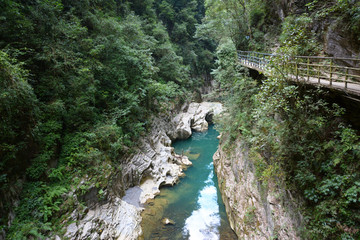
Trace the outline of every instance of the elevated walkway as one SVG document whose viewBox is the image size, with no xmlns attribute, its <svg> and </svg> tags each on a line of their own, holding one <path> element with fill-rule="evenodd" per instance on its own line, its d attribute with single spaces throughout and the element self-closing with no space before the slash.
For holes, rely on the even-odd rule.
<svg viewBox="0 0 360 240">
<path fill-rule="evenodd" d="M 306 84 L 319 86 L 343 92 L 345 94 L 350 98 L 360 101 L 360 59 L 350 58 L 321 57 L 315 56 L 289 56 L 255 52 L 247 51 L 238 51 L 238 57 L 241 64 L 242 65 L 248 68 L 253 69 L 266 75 L 268 75 L 273 71 L 277 71 L 290 81 L 299 82 Z M 357 66 L 355 67 L 347 67 L 349 66 Z"/>
</svg>

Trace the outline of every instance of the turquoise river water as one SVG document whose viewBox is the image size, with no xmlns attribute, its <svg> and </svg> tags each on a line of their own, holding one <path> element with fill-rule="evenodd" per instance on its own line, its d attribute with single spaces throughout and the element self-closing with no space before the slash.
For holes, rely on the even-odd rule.
<svg viewBox="0 0 360 240">
<path fill-rule="evenodd" d="M 208 131 L 203 133 L 195 132 L 192 137 L 186 140 L 178 141 L 173 144 L 176 153 L 187 155 L 194 165 L 185 170 L 186 175 L 179 183 L 172 187 L 165 187 L 161 189 L 161 193 L 154 200 L 150 201 L 143 214 L 143 220 L 142 225 L 144 233 L 144 239 L 192 239 L 196 240 L 229 239 L 237 239 L 229 224 L 219 190 L 217 178 L 214 172 L 212 158 L 218 146 L 218 133 L 211 125 Z M 165 225 L 160 222 L 164 218 L 168 218 L 176 223 L 172 225 Z"/>
</svg>

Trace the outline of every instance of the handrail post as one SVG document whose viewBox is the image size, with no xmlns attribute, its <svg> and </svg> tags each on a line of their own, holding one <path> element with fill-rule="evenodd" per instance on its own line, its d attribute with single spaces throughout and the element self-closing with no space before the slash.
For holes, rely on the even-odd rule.
<svg viewBox="0 0 360 240">
<path fill-rule="evenodd" d="M 346 68 L 345 82 L 345 89 L 347 89 L 347 85 L 348 75 L 349 70 L 350 69 Z"/>
<path fill-rule="evenodd" d="M 297 61 L 299 60 L 295 59 L 295 66 L 296 76 L 296 80 L 299 81 L 298 74 L 298 62 Z"/>
<path fill-rule="evenodd" d="M 330 62 L 330 86 L 332 86 L 332 73 L 333 75 L 332 71 L 333 63 L 333 59 L 331 59 Z"/>
<path fill-rule="evenodd" d="M 263 54 L 263 61 L 262 59 L 263 71 L 265 68 L 265 61 L 266 63 L 265 58 L 265 54 Z"/>
<path fill-rule="evenodd" d="M 252 54 L 253 58 L 252 63 L 253 61 L 253 66 L 256 67 L 256 53 L 254 53 Z"/>
<path fill-rule="evenodd" d="M 254 63 L 254 53 L 252 51 L 251 56 L 251 60 L 253 68 L 255 66 Z"/>
<path fill-rule="evenodd" d="M 254 57 L 252 52 L 251 54 L 251 63 L 253 67 L 254 65 Z"/>
<path fill-rule="evenodd" d="M 318 75 L 317 73 L 318 77 L 318 84 L 320 84 L 320 65 L 319 63 L 318 70 Z"/>
<path fill-rule="evenodd" d="M 310 63 L 310 58 L 307 58 L 307 82 L 309 82 L 310 75 L 309 73 L 309 69 L 310 65 L 309 67 Z"/>
</svg>

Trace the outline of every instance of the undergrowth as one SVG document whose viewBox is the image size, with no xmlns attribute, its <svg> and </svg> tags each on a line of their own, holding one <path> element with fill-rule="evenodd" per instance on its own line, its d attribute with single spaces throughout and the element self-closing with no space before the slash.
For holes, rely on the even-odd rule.
<svg viewBox="0 0 360 240">
<path fill-rule="evenodd" d="M 358 239 L 360 235 L 360 161 L 360 140 L 357 132 L 344 122 L 343 117 L 345 110 L 336 104 L 330 104 L 324 100 L 323 96 L 327 94 L 326 90 L 316 89 L 310 90 L 300 86 L 292 84 L 281 78 L 281 74 L 275 72 L 273 76 L 261 82 L 257 82 L 249 77 L 246 72 L 237 65 L 234 47 L 230 42 L 219 47 L 218 52 L 218 68 L 213 74 L 223 89 L 228 89 L 226 105 L 229 114 L 220 125 L 221 130 L 229 136 L 226 145 L 231 145 L 236 139 L 240 139 L 250 146 L 249 155 L 256 167 L 256 176 L 263 185 L 267 185 L 271 182 L 280 186 L 284 185 L 305 201 L 302 211 L 305 217 L 304 224 L 305 228 L 302 232 L 302 237 L 310 239 Z"/>
</svg>

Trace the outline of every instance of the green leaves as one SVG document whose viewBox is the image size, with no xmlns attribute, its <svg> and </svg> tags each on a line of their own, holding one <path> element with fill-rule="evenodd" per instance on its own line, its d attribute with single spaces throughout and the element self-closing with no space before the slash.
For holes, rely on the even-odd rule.
<svg viewBox="0 0 360 240">
<path fill-rule="evenodd" d="M 0 23 L 0 168 L 1 196 L 5 196 L 6 187 L 13 185 L 17 178 L 25 175 L 29 184 L 24 187 L 23 200 L 17 209 L 18 214 L 9 235 L 16 239 L 26 238 L 32 236 L 39 238 L 47 234 L 47 223 L 54 223 L 62 202 L 61 194 L 66 192 L 72 178 L 81 179 L 86 173 L 105 191 L 98 193 L 105 198 L 107 180 L 114 166 L 118 166 L 148 127 L 150 117 L 173 106 L 173 102 L 183 98 L 185 93 L 199 82 L 192 80 L 211 70 L 212 54 L 202 50 L 214 47 L 206 41 L 196 42 L 193 38 L 195 26 L 203 16 L 196 9 L 202 7 L 202 1 L 181 2 L 177 1 L 71 1 L 49 0 L 30 1 L 7 0 L 1 2 Z M 0 208 L 0 215 L 7 216 L 8 209 Z M 7 206 L 8 198 L 2 198 L 0 206 Z M 7 224 L 7 218 L 1 218 L 0 226 Z M 175 23 L 179 23 L 179 31 L 173 28 Z M 34 221 L 34 228 L 30 232 L 29 225 Z M 65 211 L 73 211 L 71 203 Z M 204 63 L 197 63 L 199 54 Z M 38 195 L 31 195 L 30 190 Z"/>
<path fill-rule="evenodd" d="M 27 79 L 28 75 L 27 71 L 23 69 L 23 64 L 18 63 L 13 59 L 4 51 L 0 51 L 0 158 L 2 163 L 0 166 L 0 173 L 3 174 L 4 172 L 12 174 L 21 169 L 24 165 L 26 166 L 29 160 L 21 156 L 24 152 L 29 151 L 28 141 L 29 142 L 33 141 L 33 137 L 35 121 L 38 115 L 37 99 Z"/>
<path fill-rule="evenodd" d="M 202 25 L 198 26 L 197 37 L 201 39 L 211 36 L 219 42 L 216 61 L 217 67 L 212 73 L 223 92 L 222 96 L 226 101 L 226 106 L 229 114 L 220 125 L 221 129 L 227 133 L 226 150 L 231 150 L 231 143 L 238 138 L 242 139 L 243 144 L 249 148 L 249 158 L 253 161 L 256 168 L 256 175 L 262 184 L 272 186 L 281 183 L 294 191 L 305 200 L 304 212 L 307 228 L 303 238 L 310 239 L 359 239 L 360 219 L 359 197 L 360 165 L 360 143 L 358 132 L 345 124 L 344 117 L 345 109 L 325 101 L 327 93 L 318 89 L 312 90 L 287 82 L 284 76 L 293 69 L 289 66 L 284 66 L 284 62 L 290 62 L 293 55 L 318 55 L 321 51 L 319 39 L 325 37 L 318 30 L 318 26 L 328 26 L 323 21 L 333 23 L 329 27 L 343 36 L 348 36 L 349 42 L 355 42 L 359 35 L 359 1 L 320 1 L 316 0 L 308 1 L 306 13 L 295 13 L 288 9 L 283 8 L 285 15 L 279 14 L 278 1 L 234 1 L 230 0 L 222 1 L 206 0 L 207 15 Z M 276 70 L 266 79 L 253 80 L 248 78 L 245 70 L 237 65 L 236 50 L 257 49 L 264 51 L 267 45 L 273 50 L 280 40 L 280 47 L 275 50 L 283 54 L 270 62 Z M 302 10 L 302 7 L 297 6 L 290 9 Z M 277 68 L 282 65 L 281 71 Z"/>
<path fill-rule="evenodd" d="M 237 138 L 241 138 L 245 145 L 249 147 L 249 156 L 253 161 L 256 168 L 256 175 L 262 184 L 285 182 L 287 186 L 295 191 L 306 200 L 304 215 L 308 217 L 307 226 L 308 230 L 303 238 L 320 239 L 339 239 L 343 234 L 344 229 L 351 229 L 344 235 L 355 238 L 359 236 L 357 231 L 360 227 L 360 222 L 357 216 L 360 212 L 358 205 L 360 196 L 359 188 L 360 174 L 359 137 L 355 130 L 344 124 L 341 120 L 345 110 L 335 104 L 330 105 L 320 97 L 324 93 L 319 90 L 305 90 L 291 84 L 276 76 L 270 77 L 257 86 L 252 80 L 236 71 L 235 57 L 229 48 L 224 44 L 219 46 L 218 55 L 218 68 L 213 72 L 216 79 L 225 92 L 226 104 L 229 115 L 220 126 L 229 136 L 227 145 Z"/>
<path fill-rule="evenodd" d="M 310 55 L 317 55 L 320 49 L 316 40 L 316 35 L 311 29 L 313 23 L 313 19 L 306 14 L 299 16 L 288 16 L 282 24 L 282 32 L 279 38 L 282 44 L 280 51 L 284 54 L 297 55 L 303 56 Z"/>
<path fill-rule="evenodd" d="M 42 203 L 40 206 L 39 210 L 41 213 L 43 217 L 45 222 L 47 222 L 49 218 L 53 215 L 53 213 L 60 210 L 60 207 L 59 207 L 62 202 L 62 198 L 59 198 L 62 194 L 67 192 L 67 188 L 61 186 L 57 186 L 49 187 L 45 185 L 43 187 L 46 193 L 41 197 L 39 198 Z"/>
<path fill-rule="evenodd" d="M 347 203 L 358 203 L 360 200 L 360 181 L 358 181 L 354 183 L 354 186 L 353 186 L 347 190 L 346 189 L 345 196 L 347 199 Z"/>
</svg>

